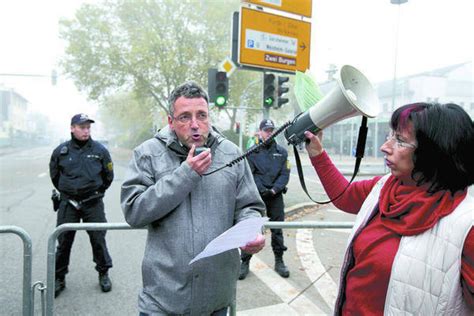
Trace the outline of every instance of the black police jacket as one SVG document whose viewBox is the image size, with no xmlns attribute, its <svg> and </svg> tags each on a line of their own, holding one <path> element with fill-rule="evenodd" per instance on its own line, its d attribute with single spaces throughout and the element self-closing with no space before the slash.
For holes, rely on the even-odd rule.
<svg viewBox="0 0 474 316">
<path fill-rule="evenodd" d="M 254 180 L 260 193 L 264 192 L 267 189 L 273 189 L 275 193 L 286 192 L 286 186 L 289 181 L 290 166 L 288 160 L 288 153 L 286 149 L 279 145 L 273 140 L 269 145 L 261 148 L 248 156 L 248 161 L 254 177 Z"/>
<path fill-rule="evenodd" d="M 81 200 L 89 197 L 97 192 L 102 193 L 111 185 L 114 177 L 112 160 L 108 150 L 101 144 L 91 139 L 89 139 L 85 145 L 81 147 L 73 140 L 67 141 L 58 146 L 53 152 L 51 157 L 49 166 L 50 170 L 50 176 L 54 186 L 66 197 Z"/>
</svg>

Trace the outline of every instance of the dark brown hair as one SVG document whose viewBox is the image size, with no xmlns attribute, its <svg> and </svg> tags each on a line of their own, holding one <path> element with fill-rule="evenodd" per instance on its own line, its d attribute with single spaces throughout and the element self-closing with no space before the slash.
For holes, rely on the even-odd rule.
<svg viewBox="0 0 474 316">
<path fill-rule="evenodd" d="M 392 115 L 390 123 L 391 128 L 396 131 L 405 130 L 410 121 L 413 125 L 413 131 L 418 145 L 414 153 L 414 168 L 412 175 L 419 185 L 426 183 L 431 184 L 428 192 L 435 192 L 441 190 L 449 190 L 453 193 L 459 190 L 463 190 L 474 183 L 474 131 L 473 122 L 469 115 L 458 105 L 451 103 L 447 104 L 429 103 L 416 103 L 405 105 L 397 109 Z"/>
</svg>

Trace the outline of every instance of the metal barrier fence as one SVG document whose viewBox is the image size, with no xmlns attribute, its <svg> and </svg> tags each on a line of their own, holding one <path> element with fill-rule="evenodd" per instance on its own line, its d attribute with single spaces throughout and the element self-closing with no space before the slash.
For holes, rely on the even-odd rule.
<svg viewBox="0 0 474 316">
<path fill-rule="evenodd" d="M 146 227 L 140 228 L 134 228 L 125 223 L 72 223 L 68 224 L 63 224 L 57 227 L 49 237 L 48 239 L 47 262 L 47 274 L 46 307 L 46 315 L 51 316 L 53 315 L 54 302 L 55 274 L 55 248 L 56 240 L 60 233 L 67 231 L 74 230 L 125 230 L 146 229 Z"/>
<path fill-rule="evenodd" d="M 47 280 L 46 287 L 40 287 L 41 292 L 46 290 L 46 306 L 42 308 L 43 315 L 52 316 L 54 307 L 55 269 L 55 247 L 57 237 L 63 232 L 73 230 L 125 230 L 146 229 L 146 227 L 138 228 L 134 228 L 125 223 L 71 223 L 61 225 L 57 227 L 48 238 L 47 263 Z M 34 301 L 33 288 L 43 283 L 37 282 L 31 286 L 32 265 L 31 246 L 31 239 L 27 233 L 23 229 L 13 226 L 0 226 L 0 233 L 14 233 L 18 235 L 22 238 L 24 244 L 23 295 L 23 316 L 33 316 Z M 353 227 L 353 222 L 331 222 L 309 221 L 307 222 L 268 222 L 264 224 L 264 228 L 273 229 L 277 228 L 286 229 L 290 229 L 309 228 L 313 229 L 346 228 L 348 229 Z M 236 316 L 236 302 L 234 301 L 230 307 L 230 316 Z"/>
<path fill-rule="evenodd" d="M 139 228 L 133 228 L 125 223 L 82 223 L 78 224 L 64 224 L 56 228 L 50 236 L 48 242 L 47 273 L 47 288 L 47 292 L 46 315 L 53 316 L 54 300 L 54 290 L 55 252 L 55 242 L 59 234 L 65 231 L 72 230 L 120 230 L 143 229 L 147 227 Z M 309 221 L 307 222 L 266 222 L 263 227 L 271 229 L 275 228 L 288 229 L 311 228 L 315 229 L 342 228 L 353 228 L 353 222 L 329 222 Z M 236 302 L 234 301 L 230 307 L 230 316 L 236 316 Z"/>
<path fill-rule="evenodd" d="M 0 233 L 12 233 L 18 235 L 22 239 L 23 245 L 23 280 L 22 303 L 22 308 L 23 316 L 33 316 L 33 294 L 31 282 L 32 278 L 32 243 L 30 235 L 23 229 L 19 227 L 15 226 L 0 226 Z"/>
<path fill-rule="evenodd" d="M 309 221 L 304 222 L 266 222 L 264 225 L 265 228 L 274 229 L 274 228 L 289 229 L 309 228 L 316 229 L 349 229 L 353 227 L 354 223 L 352 222 L 333 222 Z"/>
</svg>

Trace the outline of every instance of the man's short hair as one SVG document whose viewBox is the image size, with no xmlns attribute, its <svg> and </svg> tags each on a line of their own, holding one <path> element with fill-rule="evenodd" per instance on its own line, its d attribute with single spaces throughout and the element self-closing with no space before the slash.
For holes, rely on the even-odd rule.
<svg viewBox="0 0 474 316">
<path fill-rule="evenodd" d="M 176 101 L 179 97 L 192 98 L 204 98 L 208 104 L 208 95 L 204 89 L 200 85 L 193 81 L 188 81 L 176 87 L 171 93 L 168 99 L 168 103 L 169 115 L 173 117 L 174 109 L 174 105 Z"/>
</svg>

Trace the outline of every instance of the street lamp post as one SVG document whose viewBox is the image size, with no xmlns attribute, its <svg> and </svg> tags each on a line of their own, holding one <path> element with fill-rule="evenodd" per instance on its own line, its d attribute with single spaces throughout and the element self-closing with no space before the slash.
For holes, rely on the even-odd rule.
<svg viewBox="0 0 474 316">
<path fill-rule="evenodd" d="M 404 3 L 408 2 L 408 0 L 390 0 L 391 4 L 398 5 L 398 9 L 396 25 L 395 39 L 394 50 L 394 69 L 393 73 L 392 92 L 392 112 L 395 108 L 396 85 L 397 77 L 396 73 L 397 67 L 398 44 L 400 17 L 400 5 Z"/>
</svg>

